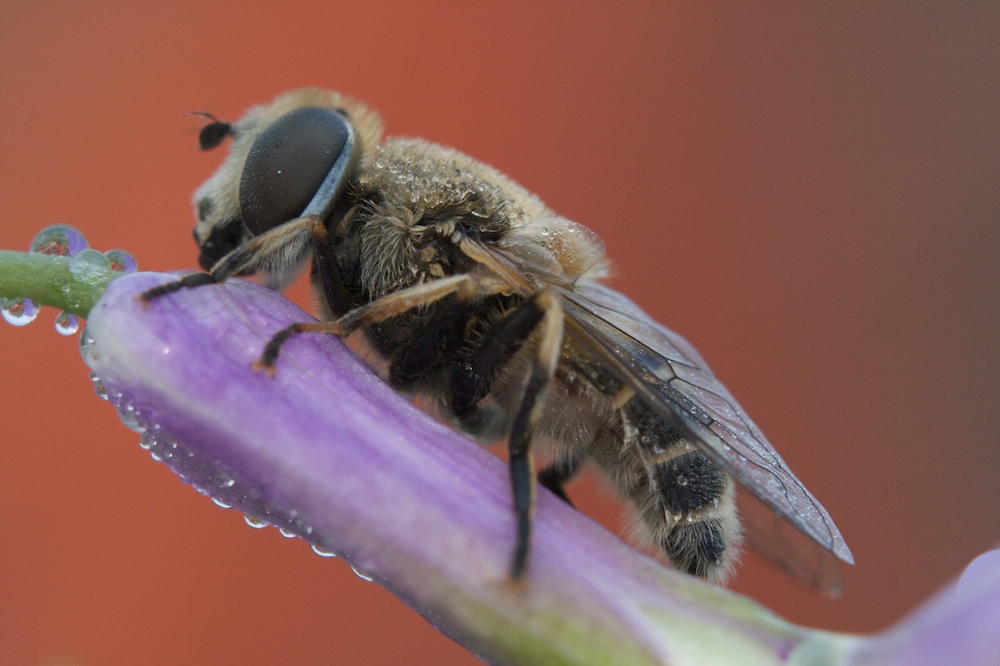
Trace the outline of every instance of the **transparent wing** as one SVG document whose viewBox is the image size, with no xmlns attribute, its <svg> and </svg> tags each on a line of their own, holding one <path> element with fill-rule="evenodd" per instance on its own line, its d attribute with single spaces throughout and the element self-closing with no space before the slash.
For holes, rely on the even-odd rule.
<svg viewBox="0 0 1000 666">
<path fill-rule="evenodd" d="M 615 291 L 597 283 L 580 283 L 573 289 L 559 289 L 566 302 L 569 331 L 580 343 L 606 361 L 621 379 L 673 426 L 692 441 L 698 443 L 708 457 L 731 473 L 743 488 L 783 519 L 841 560 L 853 564 L 853 558 L 839 531 L 824 508 L 792 473 L 784 461 L 728 391 L 714 376 L 701 356 L 684 338 L 654 321 L 633 303 Z M 772 551 L 773 541 L 788 543 L 791 537 L 771 538 L 780 536 L 780 530 L 757 518 L 751 521 L 749 538 L 753 546 L 772 559 L 783 559 Z M 802 568 L 794 562 L 783 562 L 790 569 Z M 797 577 L 810 579 L 812 575 L 799 571 Z M 761 538 L 753 531 L 763 524 Z M 830 585 L 809 580 L 822 588 Z M 818 569 L 827 565 L 817 562 Z"/>
</svg>

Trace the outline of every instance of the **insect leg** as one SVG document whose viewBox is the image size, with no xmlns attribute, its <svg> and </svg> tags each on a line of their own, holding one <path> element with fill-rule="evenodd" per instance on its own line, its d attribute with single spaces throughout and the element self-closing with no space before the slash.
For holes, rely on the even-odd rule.
<svg viewBox="0 0 1000 666">
<path fill-rule="evenodd" d="M 518 522 L 517 539 L 511 567 L 511 578 L 518 579 L 523 574 L 530 545 L 531 521 L 534 508 L 535 495 L 533 465 L 530 453 L 530 443 L 536 425 L 542 413 L 549 385 L 554 375 L 561 348 L 563 332 L 563 314 L 561 304 L 554 292 L 544 291 L 525 302 L 540 310 L 543 314 L 539 323 L 540 339 L 520 405 L 514 417 L 508 446 L 510 474 L 514 498 L 514 507 Z"/>
<path fill-rule="evenodd" d="M 294 220 L 274 228 L 244 243 L 221 258 L 212 268 L 211 273 L 195 273 L 148 290 L 138 297 L 146 304 L 157 298 L 183 289 L 221 282 L 234 275 L 264 272 L 276 272 L 294 265 L 306 256 L 310 243 L 317 247 L 325 245 L 326 230 L 320 218 L 309 216 Z"/>
<path fill-rule="evenodd" d="M 551 491 L 572 507 L 572 503 L 565 492 L 563 485 L 577 474 L 583 466 L 584 458 L 577 454 L 553 463 L 539 471 L 537 477 L 539 484 Z"/>
<path fill-rule="evenodd" d="M 554 375 L 561 348 L 563 329 L 563 313 L 560 299 L 553 291 L 542 291 L 529 298 L 504 318 L 479 350 L 473 363 L 457 369 L 453 377 L 452 407 L 458 419 L 467 420 L 475 417 L 475 404 L 488 387 L 487 378 L 493 371 L 511 358 L 533 332 L 538 331 L 538 343 L 518 406 L 514 413 L 508 445 L 510 474 L 517 525 L 517 537 L 511 565 L 511 578 L 518 579 L 523 575 L 530 547 L 531 523 L 535 499 L 535 480 L 530 448 L 532 436 L 542 412 L 550 383 Z"/>
<path fill-rule="evenodd" d="M 362 326 L 377 323 L 404 312 L 423 305 L 427 305 L 453 294 L 463 300 L 476 292 L 476 280 L 468 274 L 447 277 L 407 288 L 387 295 L 370 303 L 355 308 L 343 316 L 333 321 L 301 323 L 292 324 L 274 335 L 265 347 L 261 357 L 254 365 L 272 374 L 282 345 L 294 335 L 305 332 L 326 333 L 345 336 Z"/>
<path fill-rule="evenodd" d="M 215 284 L 219 281 L 212 274 L 199 272 L 186 275 L 177 280 L 163 284 L 148 290 L 142 293 L 139 298 L 146 307 L 151 301 L 165 295 L 188 288 L 211 284 Z"/>
</svg>

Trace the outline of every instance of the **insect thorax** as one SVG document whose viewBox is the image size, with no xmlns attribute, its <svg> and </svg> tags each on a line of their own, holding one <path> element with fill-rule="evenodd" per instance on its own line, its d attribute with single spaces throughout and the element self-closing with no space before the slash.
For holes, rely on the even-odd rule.
<svg viewBox="0 0 1000 666">
<path fill-rule="evenodd" d="M 368 301 L 403 288 L 470 269 L 468 262 L 442 238 L 428 238 L 427 227 L 455 224 L 475 230 L 485 238 L 496 238 L 531 219 L 552 214 L 539 199 L 495 169 L 456 151 L 417 139 L 390 139 L 383 144 L 363 170 L 351 194 L 359 208 L 349 233 L 356 234 L 360 288 Z"/>
</svg>

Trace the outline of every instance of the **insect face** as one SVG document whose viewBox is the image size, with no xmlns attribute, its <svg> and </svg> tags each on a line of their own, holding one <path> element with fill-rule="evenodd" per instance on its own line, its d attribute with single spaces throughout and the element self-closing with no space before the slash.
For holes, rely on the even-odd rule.
<svg viewBox="0 0 1000 666">
<path fill-rule="evenodd" d="M 199 140 L 204 150 L 216 147 L 226 135 L 232 135 L 233 143 L 230 154 L 216 174 L 199 189 L 194 198 L 198 222 L 193 233 L 201 251 L 199 262 L 205 270 L 210 270 L 233 250 L 289 221 L 309 216 L 326 220 L 348 183 L 347 174 L 355 171 L 366 150 L 376 144 L 381 133 L 380 118 L 359 103 L 334 93 L 308 89 L 282 95 L 271 105 L 251 109 L 239 122 L 232 125 L 215 120 L 203 129 Z M 264 272 L 281 277 L 296 268 L 309 252 L 301 243 L 266 255 L 258 248 L 257 265 L 220 267 L 217 271 L 231 274 Z"/>
</svg>

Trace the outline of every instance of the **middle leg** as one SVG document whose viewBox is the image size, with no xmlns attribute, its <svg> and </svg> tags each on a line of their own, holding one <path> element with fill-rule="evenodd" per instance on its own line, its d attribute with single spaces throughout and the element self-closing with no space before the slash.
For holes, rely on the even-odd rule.
<svg viewBox="0 0 1000 666">
<path fill-rule="evenodd" d="M 532 519 L 535 501 L 535 477 L 530 448 L 532 437 L 543 411 L 548 391 L 560 355 L 564 325 L 561 301 L 553 291 L 542 291 L 527 299 L 499 323 L 490 338 L 481 346 L 472 362 L 455 369 L 452 385 L 452 410 L 459 420 L 468 423 L 476 418 L 476 404 L 489 390 L 489 377 L 513 357 L 532 334 L 537 332 L 538 340 L 523 389 L 513 416 L 508 443 L 509 468 L 517 527 L 515 547 L 511 562 L 510 575 L 515 580 L 523 577 L 530 548 Z"/>
</svg>

